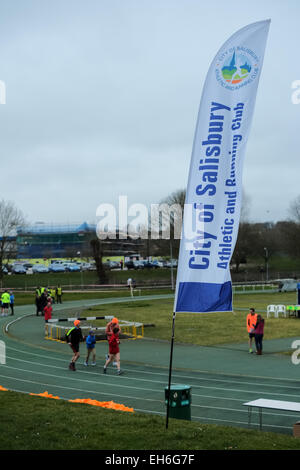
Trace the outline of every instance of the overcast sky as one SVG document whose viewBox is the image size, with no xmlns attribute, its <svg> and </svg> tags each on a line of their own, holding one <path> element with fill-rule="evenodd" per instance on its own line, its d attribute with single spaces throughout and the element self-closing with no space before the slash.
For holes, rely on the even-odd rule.
<svg viewBox="0 0 300 470">
<path fill-rule="evenodd" d="M 128 195 L 128 203 L 157 203 L 174 191 L 186 187 L 196 121 L 204 80 L 211 62 L 220 47 L 235 31 L 252 22 L 271 18 L 271 24 L 244 166 L 244 189 L 250 200 L 250 220 L 255 221 L 274 221 L 287 219 L 289 205 L 300 193 L 300 105 L 291 104 L 292 82 L 300 79 L 300 0 L 254 0 L 250 2 L 186 0 L 0 0 L 0 79 L 6 84 L 6 104 L 0 104 L 1 198 L 14 201 L 31 223 L 38 221 L 68 223 L 84 221 L 95 222 L 96 208 L 102 203 L 117 204 L 119 195 Z"/>
</svg>

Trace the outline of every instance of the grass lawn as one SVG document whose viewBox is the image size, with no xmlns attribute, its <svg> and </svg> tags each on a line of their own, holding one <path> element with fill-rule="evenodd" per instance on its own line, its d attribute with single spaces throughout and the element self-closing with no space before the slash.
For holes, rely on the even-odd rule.
<svg viewBox="0 0 300 470">
<path fill-rule="evenodd" d="M 80 291 L 82 292 L 75 292 L 69 291 L 63 293 L 63 302 L 80 300 L 85 299 L 96 299 L 115 298 L 128 296 L 128 298 L 130 297 L 129 293 L 127 289 L 121 290 L 112 290 L 88 292 Z M 34 304 L 35 298 L 35 294 L 32 292 L 14 292 L 15 296 L 15 305 L 25 305 Z M 172 293 L 171 289 L 162 289 L 158 288 L 156 289 L 142 288 L 141 291 L 141 295 L 154 295 L 167 294 Z M 135 296 L 140 295 L 136 291 Z"/>
<path fill-rule="evenodd" d="M 2 280 L 2 288 L 18 288 L 31 290 L 37 286 L 56 286 L 60 284 L 66 288 L 71 288 L 72 286 L 91 285 L 99 284 L 96 271 L 86 271 L 82 272 L 74 272 L 34 274 L 28 275 L 23 274 L 15 275 L 5 275 Z M 107 272 L 109 279 L 109 284 L 121 284 L 126 285 L 128 277 L 130 277 L 136 280 L 137 284 L 142 283 L 154 285 L 157 283 L 163 283 L 166 285 L 171 285 L 171 270 L 167 268 L 161 268 L 163 269 L 147 270 L 149 269 L 137 270 L 112 270 Z M 174 269 L 174 279 L 176 275 L 176 269 Z"/>
<path fill-rule="evenodd" d="M 300 449 L 300 440 L 290 436 L 245 429 L 224 426 L 210 425 L 194 422 L 173 419 L 169 419 L 169 428 L 165 430 L 165 418 L 152 415 L 114 411 L 83 404 L 76 404 L 63 401 L 25 395 L 19 393 L 2 391 L 0 395 L 0 450 L 69 450 L 73 449 L 82 450 L 177 450 L 261 450 Z"/>
<path fill-rule="evenodd" d="M 280 304 L 289 304 L 295 302 L 295 293 L 285 293 L 267 294 L 235 294 L 234 299 L 234 312 L 202 314 L 177 314 L 175 326 L 175 340 L 179 342 L 196 344 L 205 346 L 209 345 L 230 343 L 239 343 L 247 341 L 246 318 L 250 307 L 254 307 L 256 311 L 261 312 L 265 320 L 265 339 L 275 339 L 300 335 L 300 321 L 295 318 L 266 318 L 266 306 L 271 303 Z M 146 324 L 154 324 L 155 327 L 145 328 L 145 337 L 149 337 L 162 340 L 170 340 L 172 324 L 173 299 L 169 299 L 129 302 L 116 305 L 94 306 L 82 313 L 89 314 L 98 314 L 115 315 L 124 320 L 140 322 Z"/>
<path fill-rule="evenodd" d="M 88 405 L 71 403 L 61 400 L 55 400 L 6 391 L 0 391 L 0 450 L 69 450 L 73 449 L 84 450 L 151 450 L 285 450 L 300 449 L 300 440 L 290 436 L 247 429 L 170 419 L 168 431 L 165 427 L 165 418 L 154 415 L 113 411 Z M 175 341 L 204 345 L 247 342 L 246 317 L 250 306 L 265 313 L 268 303 L 289 304 L 295 302 L 295 293 L 235 294 L 234 299 L 234 313 L 194 314 L 178 314 L 176 318 Z M 103 313 L 117 315 L 121 319 L 155 324 L 155 327 L 145 328 L 145 336 L 162 340 L 170 340 L 171 332 L 173 299 L 161 299 L 110 304 L 86 309 L 85 314 Z M 296 336 L 300 334 L 300 320 L 293 318 L 266 319 L 266 314 L 263 314 L 266 320 L 265 339 Z M 70 300 L 103 296 L 117 297 L 115 293 L 72 293 L 65 296 L 64 300 Z M 32 294 L 18 295 L 18 302 L 32 303 Z M 158 290 L 159 294 L 170 292 Z M 152 289 L 149 294 L 156 293 Z"/>
</svg>

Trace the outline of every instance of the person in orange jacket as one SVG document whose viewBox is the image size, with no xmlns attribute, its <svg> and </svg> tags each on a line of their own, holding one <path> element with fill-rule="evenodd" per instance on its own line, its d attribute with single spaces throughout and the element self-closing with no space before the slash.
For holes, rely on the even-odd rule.
<svg viewBox="0 0 300 470">
<path fill-rule="evenodd" d="M 107 324 L 105 332 L 108 342 L 108 344 L 111 337 L 113 334 L 113 330 L 114 328 L 118 328 L 119 330 L 119 335 L 121 332 L 121 328 L 120 328 L 118 319 L 115 317 Z M 108 359 L 109 355 L 110 354 L 106 354 L 106 359 Z M 116 365 L 115 361 L 112 365 Z"/>
<path fill-rule="evenodd" d="M 106 374 L 107 368 L 107 367 L 111 361 L 115 361 L 117 368 L 117 374 L 120 375 L 123 373 L 120 368 L 120 351 L 119 346 L 120 342 L 119 337 L 119 329 L 118 327 L 114 327 L 111 335 L 109 341 L 109 354 L 108 358 L 107 358 L 103 369 L 103 373 Z"/>
<path fill-rule="evenodd" d="M 257 320 L 257 315 L 254 308 L 250 308 L 250 310 L 247 316 L 247 329 L 249 337 L 249 353 L 253 353 L 252 344 L 255 337 L 254 330 Z"/>
</svg>

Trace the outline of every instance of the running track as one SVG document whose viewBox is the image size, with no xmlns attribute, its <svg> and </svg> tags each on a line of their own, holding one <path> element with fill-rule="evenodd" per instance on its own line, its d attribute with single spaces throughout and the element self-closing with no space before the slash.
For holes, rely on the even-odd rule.
<svg viewBox="0 0 300 470">
<path fill-rule="evenodd" d="M 83 360 L 86 352 L 83 345 L 81 349 L 82 356 L 75 372 L 68 371 L 70 352 L 67 345 L 44 340 L 42 333 L 44 325 L 43 318 L 32 316 L 34 306 L 23 306 L 16 308 L 15 317 L 0 318 L 0 339 L 5 342 L 6 356 L 6 364 L 0 364 L 0 385 L 11 390 L 26 393 L 41 393 L 45 391 L 66 400 L 78 398 L 89 398 L 101 401 L 113 401 L 133 408 L 137 412 L 158 414 L 165 416 L 164 392 L 168 382 L 170 346 L 168 342 L 147 340 L 123 341 L 121 347 L 122 368 L 125 374 L 118 377 L 112 367 L 105 376 L 102 369 L 107 346 L 105 342 L 97 343 L 97 366 L 84 367 Z M 172 383 L 190 385 L 192 389 L 192 421 L 244 427 L 248 426 L 248 410 L 242 403 L 259 398 L 266 398 L 300 402 L 300 383 L 299 366 L 293 365 L 289 356 L 273 353 L 274 343 L 265 345 L 265 356 L 259 357 L 247 354 L 247 344 L 231 345 L 224 347 L 201 347 L 182 345 L 175 342 L 173 364 Z M 300 419 L 300 414 L 263 410 L 263 430 L 291 434 L 293 424 Z M 61 306 L 56 306 L 55 313 L 60 309 L 86 307 L 97 304 L 134 301 L 127 297 L 120 299 L 97 299 L 89 301 L 67 302 Z M 258 428 L 258 413 L 252 410 L 252 428 Z M 148 300 L 167 296 L 136 297 L 136 300 Z M 293 338 L 287 342 L 292 343 Z"/>
</svg>

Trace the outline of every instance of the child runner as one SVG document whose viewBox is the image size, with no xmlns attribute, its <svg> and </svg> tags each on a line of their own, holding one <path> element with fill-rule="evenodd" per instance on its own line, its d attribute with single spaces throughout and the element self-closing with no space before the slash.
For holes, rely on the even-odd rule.
<svg viewBox="0 0 300 470">
<path fill-rule="evenodd" d="M 88 362 L 90 354 L 92 353 L 93 359 L 92 366 L 95 366 L 96 364 L 96 358 L 95 347 L 96 339 L 93 330 L 90 330 L 89 334 L 86 338 L 87 354 L 86 360 L 84 363 L 85 366 L 88 366 Z"/>
<path fill-rule="evenodd" d="M 104 375 L 106 372 L 107 367 L 111 361 L 115 361 L 117 366 L 117 374 L 120 375 L 123 373 L 120 369 L 120 353 L 119 346 L 120 342 L 119 337 L 119 328 L 115 327 L 111 336 L 110 335 L 109 344 L 109 356 L 105 363 L 103 371 Z"/>
</svg>

